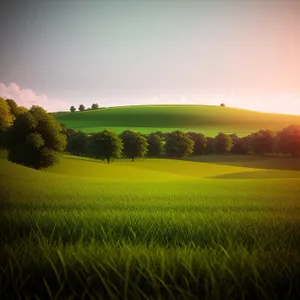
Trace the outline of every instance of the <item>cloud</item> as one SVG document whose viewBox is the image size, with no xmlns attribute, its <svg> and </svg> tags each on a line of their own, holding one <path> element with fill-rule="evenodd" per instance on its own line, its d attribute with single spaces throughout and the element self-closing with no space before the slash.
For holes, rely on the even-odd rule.
<svg viewBox="0 0 300 300">
<path fill-rule="evenodd" d="M 35 94 L 33 90 L 27 88 L 23 88 L 19 87 L 16 83 L 11 83 L 7 85 L 0 82 L 0 97 L 5 98 L 3 99 L 9 98 L 15 100 L 19 106 L 24 106 L 29 108 L 33 105 L 37 105 L 41 106 L 48 111 L 51 112 L 63 110 L 68 110 L 69 104 L 63 101 L 54 99 L 49 99 L 45 94 L 39 95 Z"/>
</svg>

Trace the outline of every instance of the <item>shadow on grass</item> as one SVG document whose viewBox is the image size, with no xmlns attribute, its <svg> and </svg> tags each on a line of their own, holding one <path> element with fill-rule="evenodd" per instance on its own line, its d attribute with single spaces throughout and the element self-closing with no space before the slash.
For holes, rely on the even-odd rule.
<svg viewBox="0 0 300 300">
<path fill-rule="evenodd" d="M 287 157 L 273 156 L 266 156 L 244 155 L 206 155 L 202 156 L 192 156 L 183 160 L 194 162 L 212 163 L 215 164 L 243 167 L 259 169 L 287 170 L 300 171 L 300 158 Z"/>
<path fill-rule="evenodd" d="M 295 171 L 283 170 L 285 171 L 277 170 L 267 170 L 263 171 L 259 171 L 239 172 L 235 173 L 225 174 L 214 176 L 208 178 L 223 179 L 268 179 L 289 178 L 300 178 L 300 171 Z"/>
</svg>

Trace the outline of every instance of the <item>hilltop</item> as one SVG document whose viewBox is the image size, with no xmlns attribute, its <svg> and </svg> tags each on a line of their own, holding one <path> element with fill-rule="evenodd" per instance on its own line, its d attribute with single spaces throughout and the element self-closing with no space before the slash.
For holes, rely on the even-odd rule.
<svg viewBox="0 0 300 300">
<path fill-rule="evenodd" d="M 295 123 L 300 125 L 300 116 L 292 115 L 265 113 L 228 107 L 197 105 L 149 105 L 145 106 L 129 106 L 106 108 L 99 109 L 73 113 L 69 112 L 60 112 L 54 114 L 55 118 L 61 123 L 72 129 L 88 132 L 96 132 L 105 129 L 110 129 L 119 132 L 128 129 L 139 131 L 143 133 L 147 133 L 160 130 L 164 132 L 168 132 L 179 129 L 185 131 L 194 131 L 201 132 L 209 136 L 214 136 L 221 131 L 227 133 L 235 133 L 242 136 L 261 129 L 266 129 L 279 130 L 286 126 Z"/>
</svg>

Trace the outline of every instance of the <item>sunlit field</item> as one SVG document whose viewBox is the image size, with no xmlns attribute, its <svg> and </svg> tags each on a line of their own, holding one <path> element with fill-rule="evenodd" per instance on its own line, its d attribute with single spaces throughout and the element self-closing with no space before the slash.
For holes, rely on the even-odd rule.
<svg viewBox="0 0 300 300">
<path fill-rule="evenodd" d="M 56 120 L 70 128 L 87 132 L 98 132 L 105 129 L 110 129 L 119 133 L 126 129 L 136 130 L 142 133 L 148 133 L 157 131 L 170 132 L 179 129 L 183 131 L 196 131 L 212 137 L 216 136 L 220 131 L 228 134 L 235 133 L 240 136 L 245 136 L 251 133 L 262 129 L 281 130 L 282 128 L 291 124 L 300 124 L 300 116 L 289 115 L 271 114 L 234 108 L 226 107 L 195 105 L 158 105 L 148 106 L 129 106 L 109 108 L 72 113 L 68 112 L 55 114 Z"/>
<path fill-rule="evenodd" d="M 4 152 L 0 152 L 0 197 L 1 201 L 0 218 L 0 299 L 219 299 L 300 299 L 300 180 L 299 159 L 287 158 L 254 158 L 250 156 L 206 156 L 188 159 L 194 161 L 159 159 L 142 159 L 134 162 L 124 159 L 115 161 L 109 165 L 101 161 L 64 155 L 60 164 L 46 171 L 37 171 L 11 163 L 6 160 Z"/>
</svg>

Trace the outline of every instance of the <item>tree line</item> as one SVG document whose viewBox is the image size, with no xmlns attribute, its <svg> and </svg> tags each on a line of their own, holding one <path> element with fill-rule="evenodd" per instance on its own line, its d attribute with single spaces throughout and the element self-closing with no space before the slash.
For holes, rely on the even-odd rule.
<svg viewBox="0 0 300 300">
<path fill-rule="evenodd" d="M 261 130 L 244 137 L 239 137 L 235 134 L 228 135 L 221 132 L 213 138 L 197 132 L 183 132 L 179 130 L 167 133 L 159 131 L 148 134 L 143 134 L 130 130 L 126 130 L 119 134 L 109 130 L 88 134 L 84 132 L 72 130 L 57 122 L 54 117 L 39 106 L 33 106 L 29 109 L 19 106 L 11 99 L 0 99 L 0 148 L 8 149 L 8 160 L 37 169 L 46 168 L 58 162 L 59 154 L 66 151 L 72 154 L 105 160 L 109 163 L 116 158 L 127 157 L 132 160 L 143 157 L 160 157 L 179 158 L 191 155 L 217 154 L 224 155 L 229 153 L 236 154 L 253 154 L 260 155 L 275 154 L 295 156 L 300 156 L 300 125 L 290 125 L 277 132 L 269 130 Z"/>
<path fill-rule="evenodd" d="M 179 158 L 191 155 L 199 155 L 216 154 L 221 155 L 230 154 L 246 154 L 267 155 L 271 154 L 288 155 L 295 157 L 300 155 L 300 125 L 290 125 L 277 132 L 269 130 L 261 130 L 244 137 L 239 137 L 235 134 L 226 134 L 221 132 L 214 137 L 207 137 L 203 134 L 195 132 L 183 132 L 178 130 L 173 132 L 163 133 L 159 131 L 148 134 L 142 134 L 134 131 L 126 130 L 119 135 L 109 130 L 105 130 L 99 133 L 93 133 L 89 134 L 84 132 L 65 128 L 68 142 L 67 151 L 72 154 L 104 159 L 101 157 L 97 157 L 96 153 L 101 153 L 105 148 L 103 143 L 99 140 L 103 135 L 108 136 L 119 143 L 119 154 L 110 158 L 127 157 L 133 159 L 140 157 L 160 157 Z"/>
<path fill-rule="evenodd" d="M 79 105 L 78 110 L 78 111 L 93 110 L 102 108 L 98 106 L 100 105 L 96 103 L 94 103 L 90 106 L 92 107 L 90 108 L 85 109 L 87 108 L 82 104 Z M 76 107 L 72 105 L 69 110 L 73 113 L 76 111 Z"/>
</svg>

